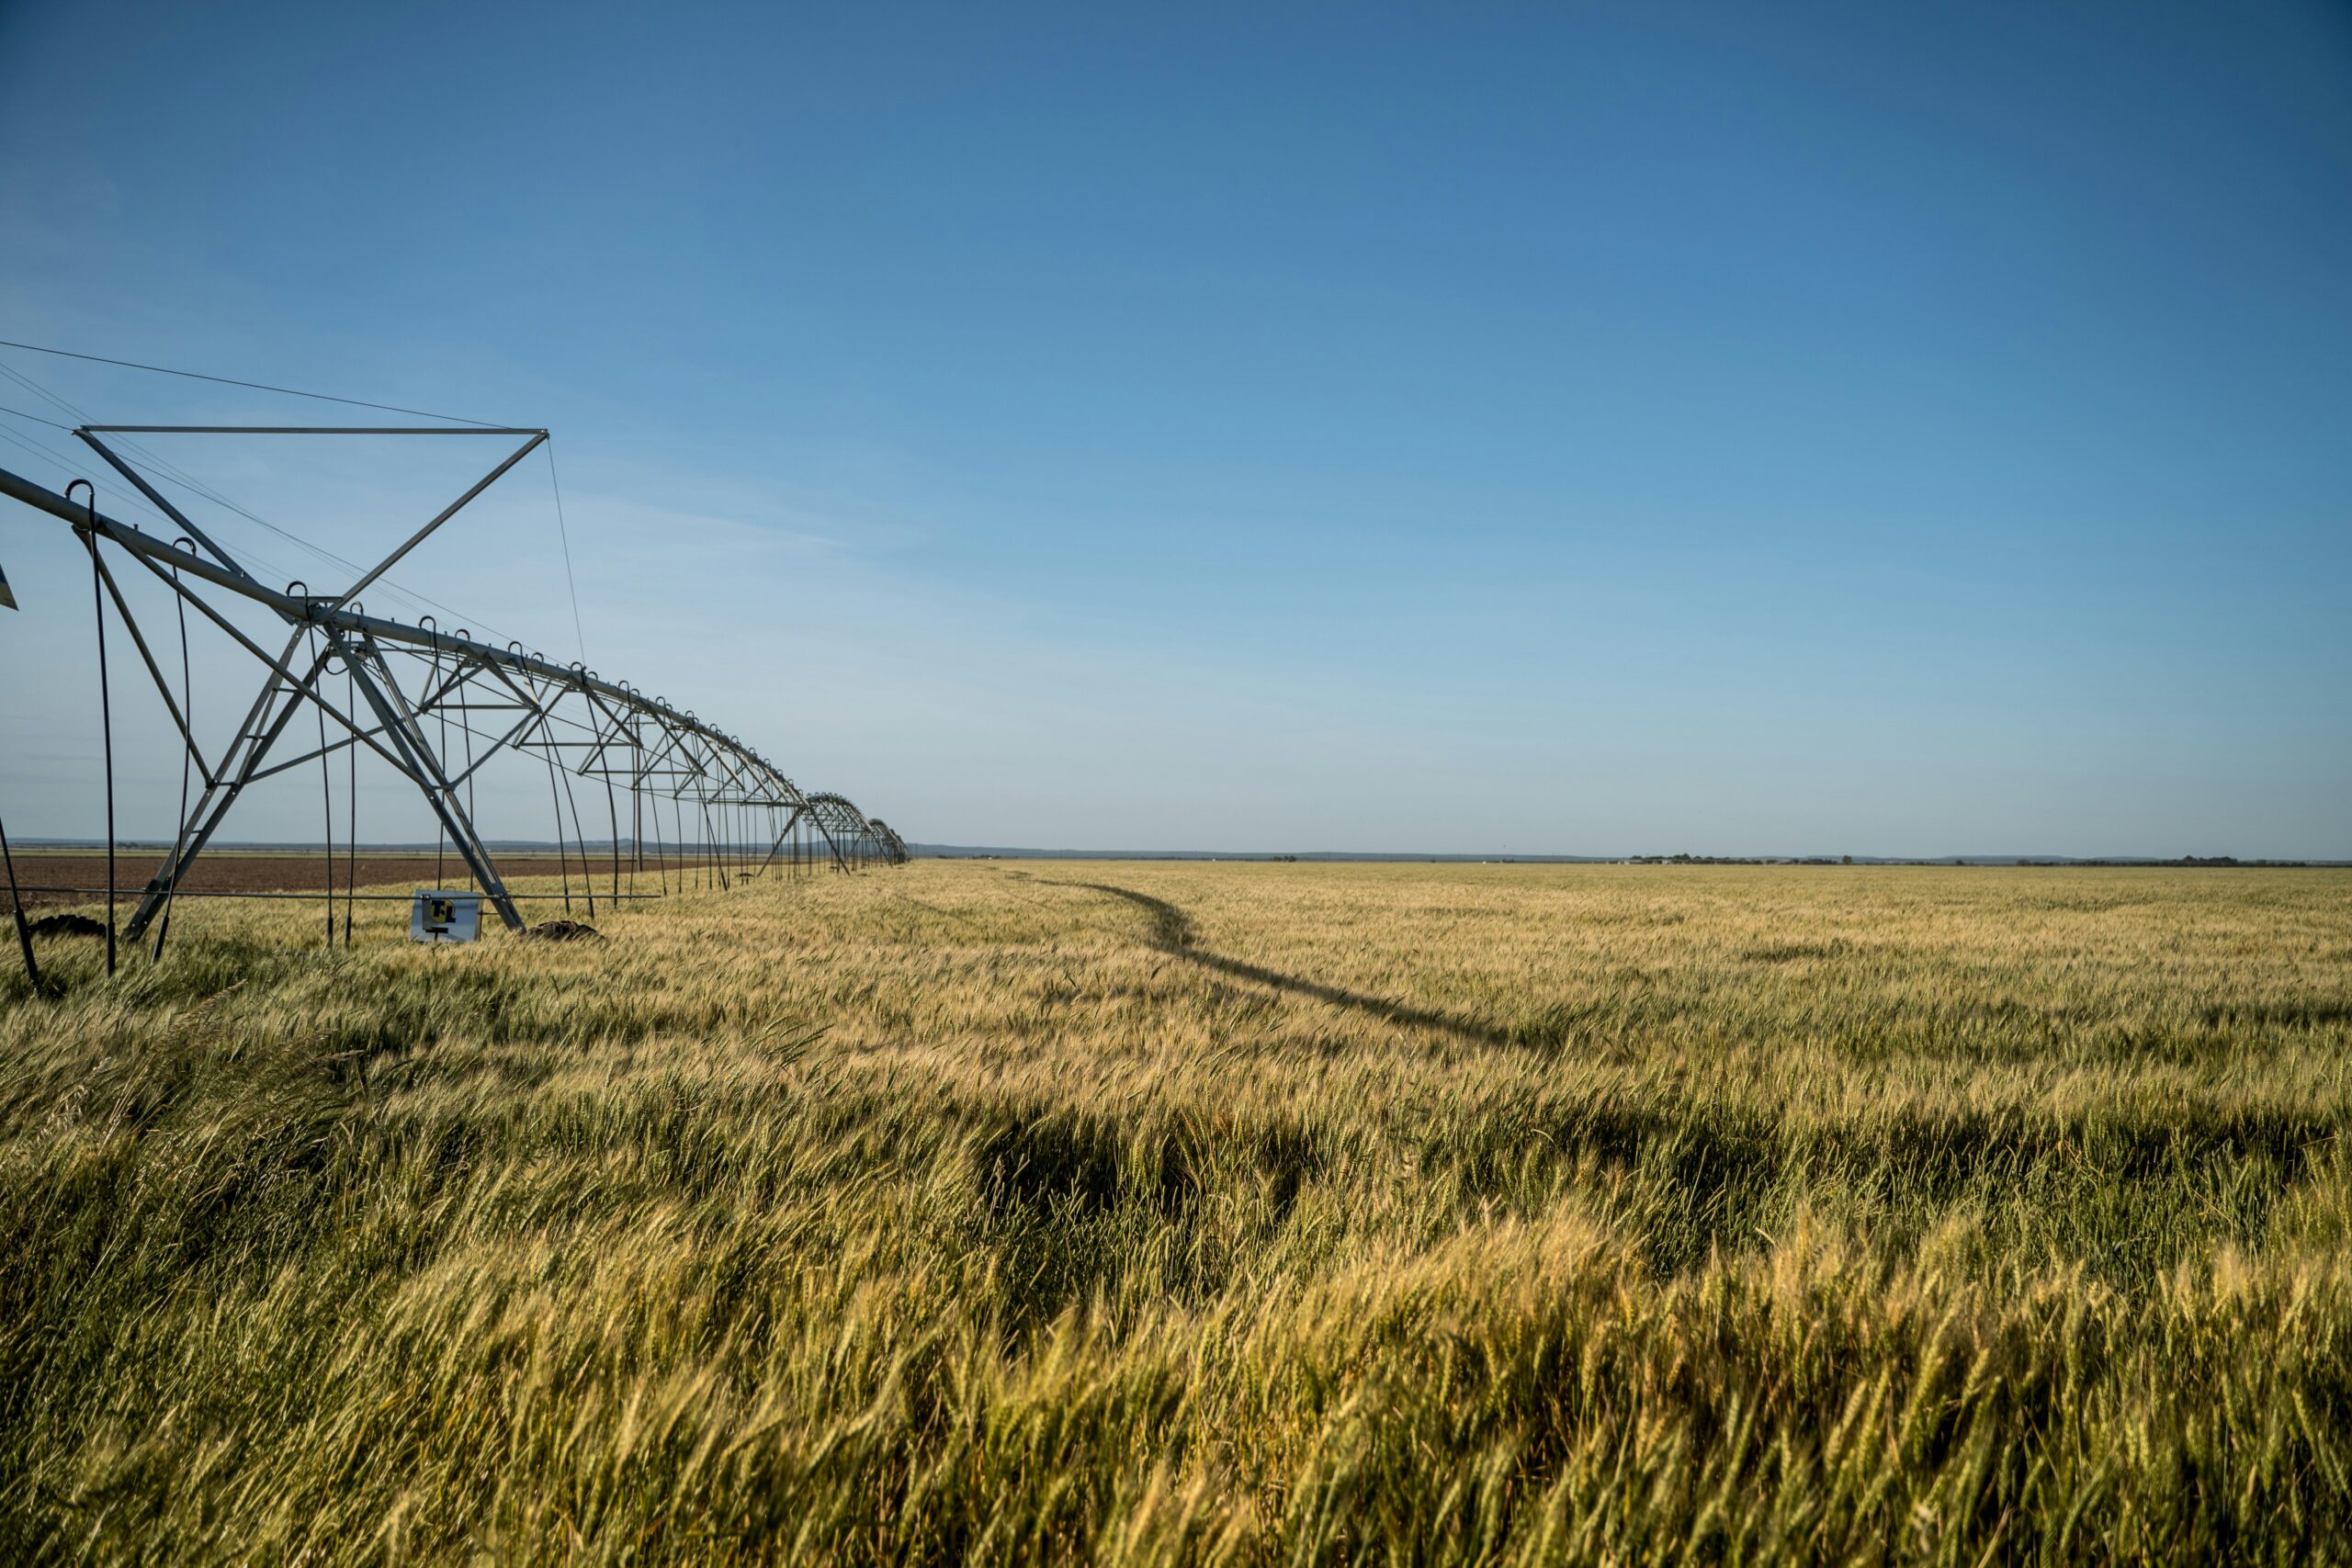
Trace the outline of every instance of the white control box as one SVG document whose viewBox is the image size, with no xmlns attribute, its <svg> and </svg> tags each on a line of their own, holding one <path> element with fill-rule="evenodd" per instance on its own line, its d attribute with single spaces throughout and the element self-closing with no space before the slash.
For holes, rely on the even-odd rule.
<svg viewBox="0 0 2352 1568">
<path fill-rule="evenodd" d="M 414 894 L 410 931 L 411 941 L 422 942 L 471 942 L 479 937 L 481 894 L 474 892 L 418 890 Z"/>
</svg>

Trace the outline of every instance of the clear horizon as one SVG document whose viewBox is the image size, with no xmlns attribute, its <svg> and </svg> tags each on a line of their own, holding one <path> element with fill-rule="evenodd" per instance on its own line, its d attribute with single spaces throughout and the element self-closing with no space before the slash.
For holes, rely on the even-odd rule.
<svg viewBox="0 0 2352 1568">
<path fill-rule="evenodd" d="M 85 8 L 35 0 L 0 11 L 0 338 L 554 429 L 567 539 L 545 465 L 526 464 L 395 576 L 417 592 L 716 718 L 810 788 L 839 790 L 925 845 L 1117 844 L 1137 852 L 1444 854 L 1964 854 L 2352 860 L 2352 52 L 2342 8 L 1669 6 L 1632 15 L 1209 7 L 1162 17 L 1056 7 L 650 13 L 615 6 Z M 0 560 L 22 609 L 0 614 L 0 818 L 16 841 L 102 832 L 87 558 L 56 521 L 0 501 Z M 381 551 L 467 481 L 458 456 L 173 439 L 168 454 L 244 506 L 353 559 Z M 0 348 L 0 463 L 55 490 L 86 468 L 46 391 L 107 422 L 317 420 L 323 406 Z M 180 784 L 167 723 L 126 639 L 111 640 L 122 836 L 168 838 Z M 316 773 L 267 785 L 223 829 L 238 842 L 317 836 Z M 252 698 L 259 666 L 197 635 L 198 723 L 216 738 Z M 404 784 L 362 772 L 362 839 L 429 840 L 431 821 Z M 486 836 L 552 838 L 527 765 L 483 789 Z M 311 581 L 322 563 L 230 514 L 203 513 L 234 549 Z"/>
<path fill-rule="evenodd" d="M 1088 859 L 1221 858 L 1371 862 L 1460 861 L 1596 863 L 1687 857 L 1751 861 L 1850 859 L 1855 862 L 1930 864 L 1955 862 L 2098 862 L 2166 863 L 2189 859 L 2329 867 L 2352 865 L 2352 860 L 2318 856 L 2241 856 L 2224 850 L 2085 855 L 2054 851 L 1857 853 L 1834 850 L 1723 852 L 1635 850 L 1611 852 L 1538 850 L 1516 852 L 1396 849 L 1378 851 L 1291 847 L 1269 850 L 1239 850 L 1202 846 L 1164 848 L 1048 846 L 909 840 L 907 847 L 917 858 L 976 854 Z M 220 840 L 211 845 L 211 853 L 321 853 L 326 847 L 320 841 Z M 11 834 L 11 842 L 21 851 L 104 852 L 105 837 L 20 839 Z M 435 850 L 433 840 L 360 840 L 356 850 L 361 857 L 421 854 Z M 504 852 L 557 853 L 554 839 L 492 838 L 489 847 Z M 118 847 L 162 848 L 172 842 L 169 834 L 154 839 L 118 838 Z M 690 853 L 698 847 L 691 840 L 657 840 L 648 834 L 647 846 Z M 592 837 L 586 840 L 586 856 L 610 853 L 614 840 Z M 726 850 L 758 852 L 764 847 L 752 840 L 728 840 Z M 567 840 L 569 854 L 582 856 L 581 842 Z M 334 852 L 340 859 L 347 847 L 337 840 Z M 619 842 L 625 851 L 634 842 L 624 833 Z M 134 875 L 123 886 L 139 886 L 144 879 Z"/>
</svg>

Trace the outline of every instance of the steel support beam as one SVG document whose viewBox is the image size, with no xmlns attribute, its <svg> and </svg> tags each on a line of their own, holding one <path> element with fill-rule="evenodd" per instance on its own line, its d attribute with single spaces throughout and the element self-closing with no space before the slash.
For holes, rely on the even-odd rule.
<svg viewBox="0 0 2352 1568">
<path fill-rule="evenodd" d="M 349 588 L 330 596 L 264 586 L 96 436 L 100 434 L 229 433 L 223 427 L 91 426 L 76 433 L 217 558 L 210 559 L 0 468 L 0 493 L 121 549 L 266 667 L 267 676 L 235 736 L 216 760 L 206 760 L 111 571 L 100 575 L 206 784 L 125 931 L 136 939 L 183 880 L 248 784 L 347 747 L 364 746 L 419 787 L 443 829 L 510 929 L 522 925 L 485 841 L 461 803 L 461 789 L 491 755 L 531 751 L 562 773 L 628 784 L 633 834 L 642 834 L 641 792 L 688 804 L 702 821 L 705 845 L 723 886 L 741 873 L 729 848 L 747 824 L 729 818 L 762 809 L 786 813 L 755 875 L 804 825 L 824 842 L 832 863 L 844 871 L 876 859 L 897 864 L 905 853 L 895 834 L 838 795 L 806 795 L 762 755 L 692 715 L 575 665 L 564 666 L 537 654 L 364 613 L 352 599 L 547 438 L 545 431 L 234 427 L 242 434 L 504 434 L 526 437 L 520 447 Z M 306 702 L 333 717 L 346 736 L 266 769 L 266 758 Z M 218 609 L 207 594 L 214 590 L 267 609 L 290 629 L 284 650 L 274 657 Z M 457 715 L 461 731 L 490 743 L 458 772 L 427 739 L 425 717 Z M 375 722 L 342 711 L 321 686 L 329 658 L 341 657 Z M 400 682 L 392 654 L 432 666 L 414 700 Z M 474 709 L 501 709 L 519 716 L 494 739 L 472 728 Z M 303 668 L 295 658 L 305 637 L 320 637 L 321 651 Z M 472 702 L 477 682 L 514 700 Z M 608 798 L 608 825 L 618 843 L 617 802 Z"/>
</svg>

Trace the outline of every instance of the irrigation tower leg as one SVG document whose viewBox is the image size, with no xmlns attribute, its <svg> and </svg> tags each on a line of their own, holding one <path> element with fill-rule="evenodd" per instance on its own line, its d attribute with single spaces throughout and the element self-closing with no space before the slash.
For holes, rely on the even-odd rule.
<svg viewBox="0 0 2352 1568">
<path fill-rule="evenodd" d="M 424 795 L 508 929 L 519 932 L 526 927 L 488 852 L 459 802 L 458 792 L 424 738 L 423 728 L 386 664 L 381 650 L 371 641 L 364 642 L 364 655 L 338 637 L 336 640 L 360 690 L 402 756 Z"/>
<path fill-rule="evenodd" d="M 775 837 L 770 850 L 760 864 L 759 872 L 763 873 L 775 861 L 777 853 L 793 832 L 799 819 L 801 808 L 795 807 L 787 818 L 782 830 Z"/>
<path fill-rule="evenodd" d="M 184 823 L 174 847 L 145 889 L 138 908 L 124 929 L 127 938 L 136 941 L 162 908 L 166 898 L 194 863 L 267 752 L 300 706 L 300 690 L 279 672 L 285 662 L 281 658 L 280 666 L 273 669 L 240 731 L 236 745 L 243 750 L 232 774 L 226 757 L 217 781 L 209 784 Z M 271 709 L 282 695 L 286 699 L 272 716 Z M 289 641 L 286 658 L 290 658 L 296 645 Z"/>
</svg>

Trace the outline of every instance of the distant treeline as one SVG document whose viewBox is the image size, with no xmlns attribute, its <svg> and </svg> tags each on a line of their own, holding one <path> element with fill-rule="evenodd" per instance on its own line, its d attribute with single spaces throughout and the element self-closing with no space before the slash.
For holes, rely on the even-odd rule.
<svg viewBox="0 0 2352 1568">
<path fill-rule="evenodd" d="M 2242 860 L 2234 856 L 2186 856 L 2168 859 L 2139 858 L 2035 858 L 1951 857 L 1912 860 L 1869 857 L 1865 864 L 2078 867 L 2174 867 L 2306 868 L 2344 863 L 2264 859 Z M 1627 857 L 1626 864 L 1849 865 L 1856 863 L 1855 856 L 1767 857 L 1713 856 L 1680 853 L 1669 855 L 1638 855 Z"/>
</svg>

